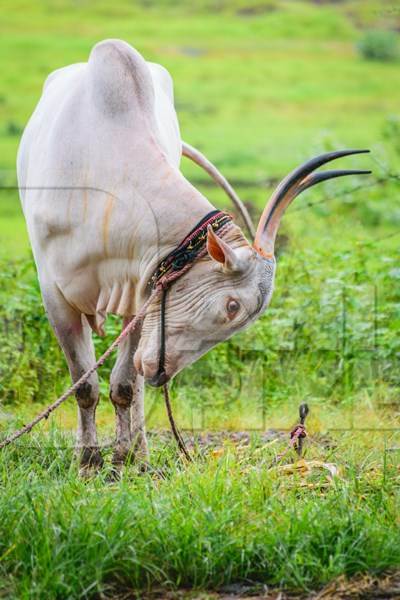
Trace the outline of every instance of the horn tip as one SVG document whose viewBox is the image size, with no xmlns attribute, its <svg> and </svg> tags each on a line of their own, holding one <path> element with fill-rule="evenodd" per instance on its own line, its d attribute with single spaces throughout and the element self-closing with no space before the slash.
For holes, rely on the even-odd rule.
<svg viewBox="0 0 400 600">
<path fill-rule="evenodd" d="M 362 154 L 369 153 L 372 151 L 369 149 L 351 149 L 347 151 L 350 154 Z"/>
</svg>

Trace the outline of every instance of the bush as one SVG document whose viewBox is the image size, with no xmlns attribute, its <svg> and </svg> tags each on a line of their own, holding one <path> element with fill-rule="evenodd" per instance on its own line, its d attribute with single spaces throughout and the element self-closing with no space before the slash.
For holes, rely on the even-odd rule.
<svg viewBox="0 0 400 600">
<path fill-rule="evenodd" d="M 225 411 L 229 402 L 237 402 L 240 396 L 258 398 L 262 392 L 271 404 L 296 395 L 319 397 L 328 400 L 344 400 L 353 393 L 359 393 L 383 382 L 396 388 L 399 382 L 400 343 L 398 333 L 398 311 L 399 301 L 396 284 L 400 278 L 392 260 L 383 265 L 378 255 L 380 276 L 373 275 L 373 268 L 365 265 L 366 255 L 370 258 L 368 246 L 362 251 L 331 254 L 330 250 L 321 247 L 302 256 L 284 253 L 280 259 L 274 300 L 265 316 L 246 331 L 219 345 L 176 378 L 184 398 L 193 398 L 193 406 L 196 410 L 208 401 L 212 402 L 214 413 L 219 400 Z M 15 262 L 0 262 L 2 288 L 0 292 L 0 404 L 14 404 L 35 401 L 46 403 L 54 400 L 69 384 L 69 375 L 65 360 L 49 324 L 42 302 L 35 269 L 31 260 Z M 121 330 L 121 319 L 112 316 L 107 322 L 107 337 L 94 337 L 96 352 L 99 357 Z M 100 370 L 101 391 L 106 397 L 113 357 Z M 379 286 L 379 306 L 375 315 L 373 285 Z"/>
<path fill-rule="evenodd" d="M 5 129 L 6 135 L 14 137 L 18 137 L 22 134 L 23 128 L 23 127 L 14 121 L 11 120 L 6 123 Z"/>
<path fill-rule="evenodd" d="M 392 61 L 398 58 L 397 34 L 390 31 L 376 30 L 372 30 L 364 34 L 366 35 L 358 42 L 358 49 L 362 57 L 367 60 L 386 61 Z"/>
<path fill-rule="evenodd" d="M 386 119 L 383 129 L 383 135 L 384 139 L 390 143 L 394 149 L 396 153 L 400 155 L 400 115 L 389 115 Z"/>
</svg>

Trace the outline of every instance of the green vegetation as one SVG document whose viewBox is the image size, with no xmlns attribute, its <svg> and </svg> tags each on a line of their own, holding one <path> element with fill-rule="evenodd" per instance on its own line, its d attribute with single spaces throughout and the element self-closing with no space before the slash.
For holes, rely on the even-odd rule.
<svg viewBox="0 0 400 600">
<path fill-rule="evenodd" d="M 20 134 L 38 99 L 47 73 L 70 62 L 85 61 L 94 43 L 109 36 L 126 39 L 149 59 L 166 65 L 174 78 L 176 102 L 183 138 L 200 148 L 232 181 L 256 219 L 276 181 L 302 161 L 318 152 L 347 147 L 370 147 L 371 155 L 342 160 L 341 167 L 373 169 L 372 177 L 331 181 L 299 197 L 285 216 L 280 234 L 276 290 L 268 313 L 248 331 L 219 346 L 175 379 L 171 392 L 180 426 L 221 429 L 290 427 L 301 400 L 311 404 L 310 430 L 316 437 L 307 457 L 338 463 L 342 476 L 325 487 L 326 475 L 311 478 L 314 487 L 302 486 L 303 479 L 267 470 L 272 456 L 283 447 L 283 442 L 264 447 L 255 438 L 248 450 L 227 446 L 222 457 L 199 456 L 196 464 L 185 468 L 175 459 L 175 450 L 153 437 L 151 465 L 166 468 L 165 480 L 152 473 L 139 477 L 132 466 L 120 484 L 106 484 L 107 471 L 91 482 L 78 481 L 69 432 L 75 427 L 75 405 L 71 398 L 40 431 L 0 455 L 0 598 L 75 598 L 154 586 L 214 588 L 225 583 L 245 580 L 304 589 L 316 588 L 335 577 L 399 566 L 399 471 L 394 456 L 384 449 L 399 444 L 395 434 L 386 440 L 382 434 L 332 436 L 324 447 L 318 438 L 331 427 L 399 428 L 400 226 L 400 90 L 397 85 L 399 62 L 383 60 L 382 48 L 394 49 L 398 36 L 391 4 L 348 0 L 337 3 L 265 0 L 196 0 L 186 3 L 170 0 L 91 2 L 7 0 L 2 4 L 0 23 L 0 185 L 0 392 L 0 428 L 11 431 L 65 389 L 70 378 L 44 312 L 15 185 L 15 158 Z M 113 410 L 107 399 L 110 362 L 100 370 L 102 400 L 97 414 L 102 439 L 113 431 Z M 195 166 L 183 161 L 184 173 L 218 206 L 226 206 L 226 199 Z M 159 393 L 148 389 L 146 410 L 149 429 L 168 426 Z M 99 354 L 120 330 L 117 318 L 108 321 L 106 338 L 94 340 Z"/>
<path fill-rule="evenodd" d="M 377 30 L 379 31 L 370 31 L 366 33 L 359 43 L 358 46 L 360 52 L 363 57 L 370 60 L 387 61 L 392 61 L 398 58 L 398 41 L 397 36 L 394 32 Z"/>
<path fill-rule="evenodd" d="M 0 499 L 0 591 L 5 597 L 33 599 L 98 597 L 115 598 L 118 592 L 137 591 L 160 585 L 170 588 L 182 587 L 214 589 L 232 582 L 254 582 L 305 590 L 314 588 L 344 573 L 349 576 L 364 571 L 376 572 L 399 565 L 400 549 L 398 468 L 377 435 L 366 440 L 342 437 L 329 442 L 330 450 L 319 443 L 313 443 L 307 457 L 339 462 L 341 474 L 332 482 L 325 472 L 316 470 L 307 476 L 283 474 L 269 466 L 276 451 L 283 447 L 283 443 L 261 446 L 255 436 L 248 448 L 225 445 L 222 456 L 197 457 L 196 463 L 184 468 L 174 457 L 175 448 L 154 441 L 151 463 L 163 467 L 163 477 L 153 471 L 139 477 L 133 467 L 122 482 L 112 486 L 101 476 L 89 482 L 79 481 L 69 448 L 70 440 L 53 430 L 51 437 L 35 436 L 0 455 L 1 492 Z"/>
</svg>

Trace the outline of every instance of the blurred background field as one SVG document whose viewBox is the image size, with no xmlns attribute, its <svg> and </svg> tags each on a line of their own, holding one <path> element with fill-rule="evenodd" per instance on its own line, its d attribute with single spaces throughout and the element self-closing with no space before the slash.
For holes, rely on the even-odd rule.
<svg viewBox="0 0 400 600">
<path fill-rule="evenodd" d="M 171 391 L 183 427 L 224 428 L 266 427 L 280 424 L 287 409 L 293 414 L 300 401 L 307 400 L 322 420 L 322 428 L 330 425 L 330 415 L 339 413 L 345 426 L 399 426 L 400 224 L 400 61 L 399 52 L 400 4 L 395 2 L 350 1 L 316 2 L 266 0 L 192 1 L 155 0 L 104 2 L 54 0 L 40 2 L 3 0 L 0 11 L 0 185 L 0 259 L 1 263 L 0 396 L 5 414 L 35 411 L 38 404 L 49 401 L 69 383 L 67 369 L 43 311 L 15 184 L 15 158 L 20 135 L 40 95 L 45 76 L 58 67 L 87 60 L 91 47 L 102 38 L 117 37 L 128 41 L 148 59 L 167 66 L 175 82 L 176 105 L 183 139 L 199 148 L 229 177 L 256 220 L 274 184 L 291 169 L 316 153 L 341 148 L 370 148 L 371 155 L 345 159 L 343 167 L 372 168 L 372 176 L 329 182 L 297 199 L 284 218 L 278 245 L 279 260 L 276 289 L 270 309 L 254 327 L 217 348 L 176 378 Z M 196 167 L 183 160 L 184 173 L 218 206 L 227 206 L 225 198 Z M 148 425 L 155 427 L 166 424 L 160 397 L 150 389 L 147 399 Z M 102 371 L 100 418 L 111 425 L 111 408 L 106 400 L 109 364 Z M 109 321 L 107 339 L 95 341 L 99 352 L 108 344 L 121 326 L 116 318 Z M 73 400 L 58 419 L 73 426 Z"/>
</svg>

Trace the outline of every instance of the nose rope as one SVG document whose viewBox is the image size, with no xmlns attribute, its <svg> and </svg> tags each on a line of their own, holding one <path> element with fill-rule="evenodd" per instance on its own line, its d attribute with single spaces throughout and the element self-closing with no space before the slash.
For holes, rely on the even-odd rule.
<svg viewBox="0 0 400 600">
<path fill-rule="evenodd" d="M 159 264 L 150 280 L 148 285 L 155 287 L 160 286 L 163 291 L 161 298 L 160 313 L 160 344 L 158 368 L 157 372 L 154 378 L 155 383 L 163 385 L 167 380 L 167 374 L 165 370 L 166 346 L 166 308 L 167 292 L 171 284 L 189 270 L 195 261 L 204 256 L 207 252 L 206 244 L 207 236 L 207 230 L 210 225 L 220 235 L 224 233 L 226 229 L 232 227 L 232 222 L 231 218 L 227 213 L 217 210 L 213 210 L 204 217 L 189 233 L 175 249 L 162 260 Z"/>
<path fill-rule="evenodd" d="M 180 451 L 185 457 L 188 462 L 194 462 L 188 450 L 180 432 L 176 425 L 175 421 L 173 416 L 172 409 L 170 402 L 168 385 L 166 382 L 163 386 L 164 399 L 169 420 L 172 432 L 174 436 Z"/>
<path fill-rule="evenodd" d="M 162 275 L 156 284 L 162 291 L 161 297 L 160 314 L 160 345 L 158 369 L 156 376 L 158 381 L 163 384 L 163 392 L 166 409 L 171 429 L 178 447 L 181 452 L 188 462 L 194 462 L 188 450 L 181 434 L 175 422 L 170 401 L 168 384 L 166 380 L 165 364 L 166 350 L 166 307 L 167 293 L 170 286 L 177 279 L 190 269 L 194 261 L 203 257 L 207 252 L 205 241 L 206 235 L 199 239 L 201 245 L 197 249 L 196 254 L 193 253 L 189 255 L 189 259 L 184 265 L 181 261 L 177 262 L 170 259 L 169 263 L 172 267 L 169 273 Z M 193 247 L 191 240 L 210 224 L 210 219 L 206 216 L 202 221 L 177 248 L 178 253 L 188 240 Z M 231 219 L 225 220 L 218 227 L 220 235 L 224 233 L 227 229 L 231 227 Z M 164 272 L 162 265 L 168 265 L 169 256 L 160 265 L 156 272 L 160 274 Z M 151 281 L 155 282 L 156 274 Z M 219 216 L 218 211 L 214 216 Z"/>
<path fill-rule="evenodd" d="M 165 374 L 165 347 L 166 337 L 165 333 L 166 325 L 166 301 L 168 289 L 166 286 L 162 291 L 161 299 L 160 320 L 160 325 L 161 329 L 160 334 L 160 350 L 159 357 L 158 374 Z"/>
</svg>

